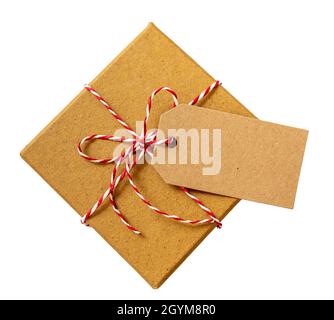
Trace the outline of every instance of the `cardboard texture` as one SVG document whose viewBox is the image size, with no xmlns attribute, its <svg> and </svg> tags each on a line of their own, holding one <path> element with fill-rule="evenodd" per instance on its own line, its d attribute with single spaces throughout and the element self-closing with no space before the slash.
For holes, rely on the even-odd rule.
<svg viewBox="0 0 334 320">
<path fill-rule="evenodd" d="M 108 187 L 112 165 L 93 165 L 78 156 L 75 145 L 84 137 L 92 133 L 112 134 L 121 126 L 99 103 L 88 91 L 82 90 L 78 95 L 21 153 L 25 161 L 33 168 L 82 216 L 89 209 Z M 151 23 L 147 28 L 110 64 L 91 82 L 92 86 L 108 101 L 127 123 L 134 127 L 137 120 L 144 120 L 147 100 L 153 89 L 162 85 L 171 86 L 178 94 L 180 102 L 188 102 L 215 80 L 158 29 Z M 107 201 L 88 222 L 153 288 L 159 287 L 209 233 L 215 228 L 214 225 L 194 227 L 177 223 L 155 214 L 145 206 L 135 194 L 128 183 L 123 183 L 116 194 L 117 203 L 129 222 L 143 232 L 142 236 L 133 235 L 122 223 L 112 210 Z M 196 219 L 207 217 L 202 210 L 176 187 L 166 184 L 150 165 L 142 165 L 133 172 L 133 177 L 143 194 L 156 206 L 167 212 L 177 214 L 185 218 Z M 205 107 L 247 116 L 253 115 L 224 89 L 220 87 L 204 100 Z M 200 192 L 193 192 L 222 219 L 237 203 L 237 199 Z M 157 128 L 160 115 L 168 110 L 171 104 L 170 95 L 162 94 L 155 99 L 149 122 L 149 128 Z M 97 157 L 109 156 L 116 144 L 105 141 L 98 141 L 88 147 L 88 153 Z M 207 270 L 198 270 L 195 265 L 194 270 L 198 276 L 207 274 Z"/>
<path fill-rule="evenodd" d="M 263 121 L 229 113 L 194 106 L 181 105 L 161 115 L 158 127 L 166 138 L 175 130 L 178 143 L 173 149 L 165 146 L 158 146 L 156 150 L 157 160 L 163 161 L 153 166 L 165 181 L 165 182 L 198 190 L 285 207 L 293 208 L 298 181 L 308 132 L 304 130 Z M 212 155 L 212 162 L 205 164 L 200 157 L 202 148 Z M 168 159 L 176 159 L 176 164 L 168 163 Z M 214 129 L 216 135 L 214 139 Z M 202 134 L 206 132 L 206 137 Z"/>
</svg>

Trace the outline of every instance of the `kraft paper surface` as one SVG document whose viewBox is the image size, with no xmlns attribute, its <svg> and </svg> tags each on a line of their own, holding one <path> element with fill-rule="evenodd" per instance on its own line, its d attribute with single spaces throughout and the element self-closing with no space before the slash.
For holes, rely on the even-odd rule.
<svg viewBox="0 0 334 320">
<path fill-rule="evenodd" d="M 88 162 L 78 156 L 76 146 L 82 138 L 93 133 L 104 134 L 113 134 L 121 126 L 111 115 L 88 91 L 82 90 L 74 99 L 21 153 L 25 161 L 44 178 L 46 182 L 68 202 L 76 212 L 83 216 L 87 211 L 108 188 L 112 165 L 96 165 Z M 151 23 L 145 30 L 90 83 L 114 108 L 129 125 L 135 128 L 136 121 L 144 119 L 147 99 L 154 89 L 160 86 L 169 86 L 177 92 L 180 102 L 188 102 L 215 80 L 166 36 Z M 136 236 L 127 229 L 115 214 L 107 201 L 94 216 L 89 219 L 89 224 L 154 288 L 158 288 L 214 228 L 214 225 L 195 227 L 180 224 L 157 215 L 147 208 L 135 194 L 127 182 L 123 181 L 116 194 L 116 201 L 128 221 L 142 232 L 143 236 Z M 146 164 L 137 167 L 133 173 L 133 178 L 144 195 L 157 207 L 167 212 L 191 219 L 207 218 L 204 212 L 182 192 L 176 187 L 165 183 L 152 166 Z M 205 107 L 247 116 L 253 115 L 223 88 L 219 88 L 203 101 Z M 238 203 L 237 199 L 201 192 L 193 192 L 222 219 Z M 157 128 L 160 115 L 170 109 L 171 99 L 168 94 L 161 94 L 154 100 L 148 128 Z M 106 141 L 96 141 L 85 150 L 94 157 L 109 157 L 117 144 Z M 207 270 L 201 270 L 194 266 L 194 273 L 207 275 Z"/>
<path fill-rule="evenodd" d="M 159 145 L 156 150 L 156 160 L 160 163 L 154 166 L 166 182 L 172 184 L 208 192 L 290 208 L 293 208 L 308 132 L 305 130 L 281 125 L 229 113 L 193 106 L 181 105 L 165 113 L 161 116 L 158 128 L 165 137 L 172 135 L 177 139 L 177 145 L 173 148 Z"/>
</svg>

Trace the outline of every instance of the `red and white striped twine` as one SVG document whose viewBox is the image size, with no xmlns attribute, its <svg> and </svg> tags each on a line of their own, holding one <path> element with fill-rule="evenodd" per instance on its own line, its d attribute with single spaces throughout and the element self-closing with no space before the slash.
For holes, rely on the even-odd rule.
<svg viewBox="0 0 334 320">
<path fill-rule="evenodd" d="M 167 213 L 152 205 L 150 201 L 144 197 L 136 185 L 130 173 L 132 169 L 136 166 L 139 160 L 144 157 L 145 153 L 150 153 L 151 147 L 162 144 L 167 144 L 171 143 L 171 138 L 157 140 L 157 129 L 147 133 L 147 124 L 152 106 L 152 102 L 155 96 L 160 92 L 165 91 L 171 94 L 173 101 L 172 107 L 178 106 L 177 94 L 171 89 L 167 87 L 160 87 L 154 90 L 148 99 L 142 133 L 138 134 L 122 119 L 100 94 L 93 89 L 90 85 L 86 85 L 85 89 L 93 95 L 131 135 L 131 138 L 121 137 L 110 135 L 93 134 L 82 139 L 77 146 L 77 151 L 81 157 L 90 162 L 97 164 L 114 164 L 110 179 L 110 183 L 108 188 L 98 200 L 81 219 L 82 223 L 88 225 L 87 221 L 98 209 L 107 198 L 108 198 L 114 212 L 130 231 L 138 235 L 142 233 L 130 224 L 125 218 L 117 206 L 114 196 L 115 191 L 119 183 L 126 177 L 135 193 L 145 205 L 146 205 L 154 212 L 166 218 L 186 224 L 193 225 L 199 225 L 215 223 L 219 229 L 222 225 L 214 213 L 207 207 L 184 186 L 179 188 L 191 199 L 208 215 L 208 219 L 196 220 L 184 219 L 177 215 Z M 95 140 L 104 140 L 131 144 L 128 148 L 119 155 L 112 158 L 98 159 L 87 155 L 83 150 L 84 145 Z M 193 105 L 204 98 L 221 84 L 219 81 L 215 81 L 188 104 Z M 124 162 L 125 168 L 118 174 L 119 168 Z"/>
</svg>

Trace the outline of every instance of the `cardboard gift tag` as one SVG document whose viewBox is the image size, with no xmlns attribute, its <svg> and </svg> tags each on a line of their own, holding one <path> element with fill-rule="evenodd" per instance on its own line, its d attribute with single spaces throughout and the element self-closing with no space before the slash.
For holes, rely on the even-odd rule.
<svg viewBox="0 0 334 320">
<path fill-rule="evenodd" d="M 308 131 L 263 121 L 220 111 L 193 106 L 179 105 L 161 116 L 159 124 L 159 135 L 175 137 L 177 142 L 175 147 L 158 146 L 155 150 L 155 156 L 153 160 L 155 169 L 167 183 L 227 196 L 255 201 L 293 209 L 295 197 Z"/>
</svg>

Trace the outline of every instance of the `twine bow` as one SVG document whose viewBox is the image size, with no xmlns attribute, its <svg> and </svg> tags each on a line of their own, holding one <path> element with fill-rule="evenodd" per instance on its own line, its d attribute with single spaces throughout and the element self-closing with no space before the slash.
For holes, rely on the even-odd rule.
<svg viewBox="0 0 334 320">
<path fill-rule="evenodd" d="M 219 229 L 222 225 L 214 213 L 207 207 L 185 187 L 179 187 L 182 191 L 196 203 L 209 217 L 201 220 L 191 220 L 182 218 L 177 215 L 170 214 L 163 211 L 152 205 L 150 201 L 146 199 L 136 186 L 130 173 L 133 168 L 137 165 L 139 160 L 147 153 L 152 156 L 151 151 L 154 146 L 164 144 L 168 145 L 172 143 L 172 138 L 157 140 L 157 129 L 147 133 L 147 124 L 152 106 L 152 102 L 155 96 L 160 92 L 165 91 L 172 95 L 173 101 L 172 107 L 178 106 L 177 94 L 171 89 L 167 87 L 160 87 L 154 90 L 148 100 L 146 108 L 146 115 L 143 124 L 143 129 L 141 134 L 136 133 L 114 110 L 99 93 L 90 86 L 86 84 L 85 89 L 93 95 L 132 136 L 128 138 L 110 135 L 93 134 L 82 139 L 77 146 L 77 151 L 81 157 L 90 162 L 97 164 L 114 164 L 111 175 L 109 187 L 105 192 L 81 219 L 82 223 L 88 225 L 87 221 L 97 210 L 108 197 L 114 212 L 130 231 L 138 235 L 142 233 L 130 224 L 125 218 L 117 206 L 114 195 L 116 189 L 119 183 L 125 178 L 127 178 L 136 195 L 155 213 L 178 222 L 191 225 L 199 225 L 215 223 Z M 119 155 L 112 158 L 100 159 L 94 158 L 83 152 L 83 146 L 95 140 L 106 140 L 116 142 L 132 144 L 128 148 Z M 190 102 L 189 105 L 195 104 L 206 96 L 220 85 L 220 81 L 215 81 Z M 125 164 L 125 168 L 119 174 L 118 170 L 121 164 Z"/>
</svg>

